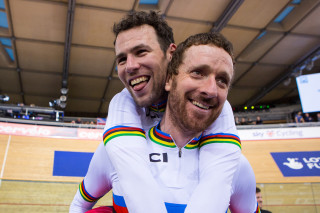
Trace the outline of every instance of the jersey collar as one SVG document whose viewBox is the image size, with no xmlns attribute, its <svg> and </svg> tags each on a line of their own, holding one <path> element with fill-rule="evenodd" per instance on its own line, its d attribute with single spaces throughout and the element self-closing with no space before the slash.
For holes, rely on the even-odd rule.
<svg viewBox="0 0 320 213">
<path fill-rule="evenodd" d="M 149 131 L 149 137 L 153 142 L 158 144 L 164 146 L 168 147 L 173 148 L 177 147 L 174 141 L 170 135 L 160 130 L 160 121 L 157 126 L 152 127 Z M 201 134 L 198 138 L 194 138 L 187 143 L 184 148 L 189 149 L 194 149 L 199 147 L 199 142 L 202 135 Z"/>
<path fill-rule="evenodd" d="M 166 107 L 167 100 L 163 101 L 157 104 L 152 104 L 149 108 L 150 111 L 159 112 L 164 112 Z"/>
</svg>

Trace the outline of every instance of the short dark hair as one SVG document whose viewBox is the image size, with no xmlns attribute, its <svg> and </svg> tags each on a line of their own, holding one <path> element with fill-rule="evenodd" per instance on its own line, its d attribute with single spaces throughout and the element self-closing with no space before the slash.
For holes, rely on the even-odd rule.
<svg viewBox="0 0 320 213">
<path fill-rule="evenodd" d="M 168 75 L 170 76 L 179 74 L 178 73 L 178 69 L 182 62 L 184 54 L 188 48 L 192 46 L 203 45 L 211 45 L 224 49 L 231 57 L 234 65 L 234 60 L 233 47 L 231 43 L 221 34 L 216 32 L 213 33 L 202 33 L 191 36 L 188 38 L 183 42 L 179 44 L 177 48 L 174 52 L 172 58 L 172 59 L 168 66 Z"/>
<path fill-rule="evenodd" d="M 145 25 L 149 25 L 153 27 L 155 29 L 160 46 L 164 53 L 166 52 L 171 43 L 174 43 L 174 41 L 172 29 L 158 12 L 152 11 L 148 13 L 144 11 L 135 11 L 128 13 L 119 23 L 115 23 L 113 27 L 113 31 L 116 37 L 117 39 L 117 37 L 120 32 L 128 30 L 135 27 Z"/>
<path fill-rule="evenodd" d="M 257 193 L 261 192 L 260 188 L 256 187 L 256 193 Z"/>
</svg>

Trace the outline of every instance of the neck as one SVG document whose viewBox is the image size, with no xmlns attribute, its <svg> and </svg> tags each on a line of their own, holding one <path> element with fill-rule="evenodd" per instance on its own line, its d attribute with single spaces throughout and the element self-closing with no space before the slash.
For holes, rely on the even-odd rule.
<svg viewBox="0 0 320 213">
<path fill-rule="evenodd" d="M 167 102 L 168 94 L 167 92 L 164 92 L 159 99 L 152 104 L 152 106 L 162 105 L 160 104 L 165 103 Z"/>
<path fill-rule="evenodd" d="M 172 121 L 169 116 L 168 107 L 167 110 L 164 115 L 161 121 L 160 125 L 161 131 L 171 135 L 171 136 L 175 142 L 176 146 L 177 146 L 180 148 L 184 147 L 188 142 L 194 138 L 200 136 L 202 132 L 195 132 L 191 130 L 186 129 L 181 127 L 181 125 L 177 124 L 177 122 Z"/>
</svg>

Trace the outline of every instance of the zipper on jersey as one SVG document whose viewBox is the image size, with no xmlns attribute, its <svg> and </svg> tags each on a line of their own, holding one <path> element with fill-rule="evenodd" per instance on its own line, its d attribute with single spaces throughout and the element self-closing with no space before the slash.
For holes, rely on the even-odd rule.
<svg viewBox="0 0 320 213">
<path fill-rule="evenodd" d="M 182 148 L 184 147 L 179 147 L 176 143 L 172 136 L 170 134 L 170 136 L 172 140 L 176 146 L 177 149 L 178 147 L 178 157 L 181 158 L 182 154 Z"/>
</svg>

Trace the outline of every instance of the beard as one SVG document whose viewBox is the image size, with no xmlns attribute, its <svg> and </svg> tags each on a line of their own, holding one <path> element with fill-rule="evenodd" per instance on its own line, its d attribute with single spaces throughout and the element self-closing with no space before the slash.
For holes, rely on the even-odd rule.
<svg viewBox="0 0 320 213">
<path fill-rule="evenodd" d="M 133 91 L 129 90 L 130 93 L 133 98 L 135 103 L 140 107 L 149 107 L 153 104 L 155 104 L 159 102 L 159 100 L 162 100 L 165 96 L 165 92 L 160 90 L 160 91 L 153 90 L 150 95 L 146 95 L 143 97 L 137 97 L 134 93 Z"/>
<path fill-rule="evenodd" d="M 168 98 L 168 107 L 170 111 L 169 117 L 173 124 L 177 126 L 187 134 L 197 134 L 203 131 L 209 127 L 218 117 L 222 111 L 222 107 L 219 107 L 219 103 L 214 104 L 209 117 L 207 114 L 205 115 L 202 113 L 198 113 L 192 110 L 188 111 L 187 104 L 192 104 L 187 97 L 192 97 L 192 93 L 186 93 L 182 95 L 178 93 L 177 88 L 177 83 L 174 77 L 173 79 L 172 86 Z M 205 102 L 210 100 L 202 99 Z"/>
</svg>

